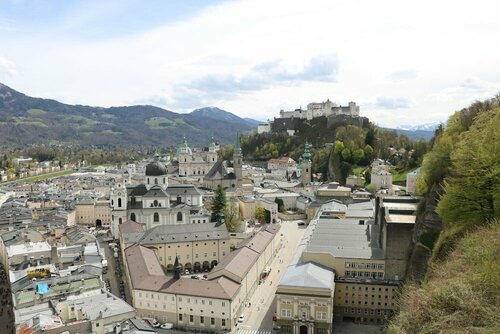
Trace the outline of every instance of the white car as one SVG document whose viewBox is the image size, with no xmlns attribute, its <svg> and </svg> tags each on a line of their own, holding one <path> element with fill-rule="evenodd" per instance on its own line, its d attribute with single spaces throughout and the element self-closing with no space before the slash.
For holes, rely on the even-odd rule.
<svg viewBox="0 0 500 334">
<path fill-rule="evenodd" d="M 173 323 L 166 323 L 164 324 L 163 324 L 159 327 L 162 329 L 172 329 L 173 327 Z"/>
<path fill-rule="evenodd" d="M 244 314 L 240 315 L 238 319 L 238 323 L 240 323 L 244 322 L 244 315 L 242 315 Z"/>
<path fill-rule="evenodd" d="M 150 322 L 152 327 L 155 328 L 161 327 L 160 326 L 161 324 L 156 320 L 155 319 Z"/>
</svg>

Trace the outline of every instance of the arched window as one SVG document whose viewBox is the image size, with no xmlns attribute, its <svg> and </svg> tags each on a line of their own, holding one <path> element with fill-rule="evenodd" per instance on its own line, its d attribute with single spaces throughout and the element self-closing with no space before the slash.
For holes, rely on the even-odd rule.
<svg viewBox="0 0 500 334">
<path fill-rule="evenodd" d="M 151 179 L 147 178 L 147 184 L 150 184 L 150 180 Z"/>
<path fill-rule="evenodd" d="M 181 212 L 178 212 L 177 215 L 177 221 L 182 221 L 183 220 L 183 216 Z"/>
<path fill-rule="evenodd" d="M 131 220 L 135 222 L 136 221 L 136 217 L 135 213 L 131 213 L 130 217 L 130 221 Z"/>
<path fill-rule="evenodd" d="M 158 179 L 156 177 L 154 181 L 155 185 L 159 184 L 158 183 Z"/>
<path fill-rule="evenodd" d="M 118 207 L 121 208 L 122 206 L 122 199 L 120 198 L 118 198 Z"/>
<path fill-rule="evenodd" d="M 155 212 L 153 217 L 153 221 L 155 222 L 159 222 L 159 214 L 156 212 Z"/>
<path fill-rule="evenodd" d="M 166 182 L 165 178 L 163 178 L 163 184 L 167 183 Z"/>
<path fill-rule="evenodd" d="M 158 207 L 158 201 L 156 200 L 155 199 L 153 203 L 154 207 Z"/>
<path fill-rule="evenodd" d="M 119 224 L 122 224 L 122 218 L 119 218 Z"/>
<path fill-rule="evenodd" d="M 111 200 L 111 205 L 114 206 L 114 200 Z"/>
</svg>

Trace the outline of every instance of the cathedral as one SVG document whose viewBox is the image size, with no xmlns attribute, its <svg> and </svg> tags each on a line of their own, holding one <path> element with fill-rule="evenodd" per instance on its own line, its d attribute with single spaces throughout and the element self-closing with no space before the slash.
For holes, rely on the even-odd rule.
<svg viewBox="0 0 500 334">
<path fill-rule="evenodd" d="M 111 189 L 110 198 L 110 202 L 112 209 L 112 216 L 111 229 L 114 237 L 118 237 L 118 226 L 122 223 L 128 220 L 136 221 L 146 224 L 147 229 L 161 225 L 200 223 L 206 223 L 210 222 L 210 215 L 202 209 L 202 195 L 198 189 L 194 186 L 189 184 L 169 185 L 167 173 L 167 169 L 163 163 L 156 159 L 155 161 L 148 164 L 145 170 L 145 179 L 144 183 L 136 186 L 132 186 L 119 183 Z"/>
<path fill-rule="evenodd" d="M 216 163 L 218 159 L 218 154 L 219 146 L 212 140 L 208 147 L 208 150 L 193 150 L 188 144 L 186 138 L 184 138 L 183 143 L 181 143 L 177 150 L 177 157 L 179 165 L 179 176 L 194 177 L 201 177 L 205 176 Z"/>
</svg>

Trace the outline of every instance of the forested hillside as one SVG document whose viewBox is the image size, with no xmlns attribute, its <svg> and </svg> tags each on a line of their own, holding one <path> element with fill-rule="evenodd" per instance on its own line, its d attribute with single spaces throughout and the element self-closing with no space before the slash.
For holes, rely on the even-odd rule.
<svg viewBox="0 0 500 334">
<path fill-rule="evenodd" d="M 195 112 L 191 114 L 181 114 L 150 105 L 123 106 L 106 108 L 90 106 L 64 104 L 54 100 L 28 96 L 0 83 L 0 146 L 11 148 L 42 144 L 67 145 L 127 147 L 144 147 L 153 146 L 162 147 L 177 146 L 185 135 L 190 143 L 197 146 L 207 146 L 213 136 L 223 143 L 235 142 L 237 133 L 251 131 L 254 127 L 253 123 L 221 110 L 208 109 L 203 112 Z M 234 116 L 220 119 L 221 114 Z"/>
<path fill-rule="evenodd" d="M 419 191 L 424 197 L 417 219 L 414 240 L 414 252 L 409 270 L 409 276 L 418 282 L 422 280 L 422 285 L 407 284 L 402 294 L 400 314 L 392 320 L 388 333 L 500 333 L 500 249 L 499 245 L 500 189 L 500 97 L 489 100 L 475 103 L 450 117 L 445 130 L 439 130 L 432 143 L 432 150 L 424 156 L 418 184 Z M 425 275 L 427 260 L 429 260 L 429 267 Z"/>
<path fill-rule="evenodd" d="M 394 131 L 377 127 L 372 124 L 365 128 L 352 125 L 341 125 L 331 128 L 321 127 L 321 117 L 310 121 L 316 131 L 303 131 L 291 136 L 284 132 L 244 135 L 240 138 L 244 157 L 249 160 L 266 161 L 271 158 L 276 158 L 280 156 L 290 156 L 297 161 L 304 150 L 304 145 L 306 141 L 313 144 L 312 155 L 313 173 L 322 173 L 325 179 L 333 180 L 344 183 L 347 176 L 357 170 L 362 170 L 375 158 L 388 159 L 395 167 L 395 171 L 405 171 L 419 166 L 422 161 L 423 155 L 427 150 L 427 142 L 423 140 L 416 141 L 410 140 L 406 135 L 399 135 Z M 396 154 L 392 151 L 396 149 L 404 149 Z M 326 124 L 326 117 L 322 122 Z"/>
</svg>

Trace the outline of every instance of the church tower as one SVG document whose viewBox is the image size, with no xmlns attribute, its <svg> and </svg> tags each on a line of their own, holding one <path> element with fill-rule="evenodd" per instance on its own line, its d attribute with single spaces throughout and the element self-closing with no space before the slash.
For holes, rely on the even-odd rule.
<svg viewBox="0 0 500 334">
<path fill-rule="evenodd" d="M 191 168 L 190 166 L 193 158 L 193 154 L 192 150 L 189 146 L 185 137 L 184 136 L 182 144 L 180 144 L 177 150 L 177 153 L 179 165 L 179 176 L 187 176 L 192 174 Z"/>
<path fill-rule="evenodd" d="M 212 136 L 211 142 L 209 145 L 208 149 L 207 158 L 207 162 L 210 163 L 215 164 L 215 163 L 218 159 L 217 146 Z"/>
<path fill-rule="evenodd" d="M 233 167 L 234 173 L 236 180 L 236 185 L 237 187 L 241 187 L 243 182 L 242 171 L 242 152 L 240 144 L 240 139 L 238 133 L 237 136 L 236 142 L 234 147 L 233 162 Z"/>
<path fill-rule="evenodd" d="M 310 151 L 311 145 L 306 141 L 304 151 L 300 159 L 301 171 L 301 178 L 303 186 L 306 186 L 311 184 L 312 176 L 311 178 L 312 172 L 311 154 Z"/>
<path fill-rule="evenodd" d="M 127 220 L 127 191 L 125 185 L 121 182 L 120 182 L 111 189 L 110 194 L 110 203 L 112 210 L 112 214 L 111 231 L 114 237 L 117 238 L 119 233 L 118 226 Z"/>
</svg>

